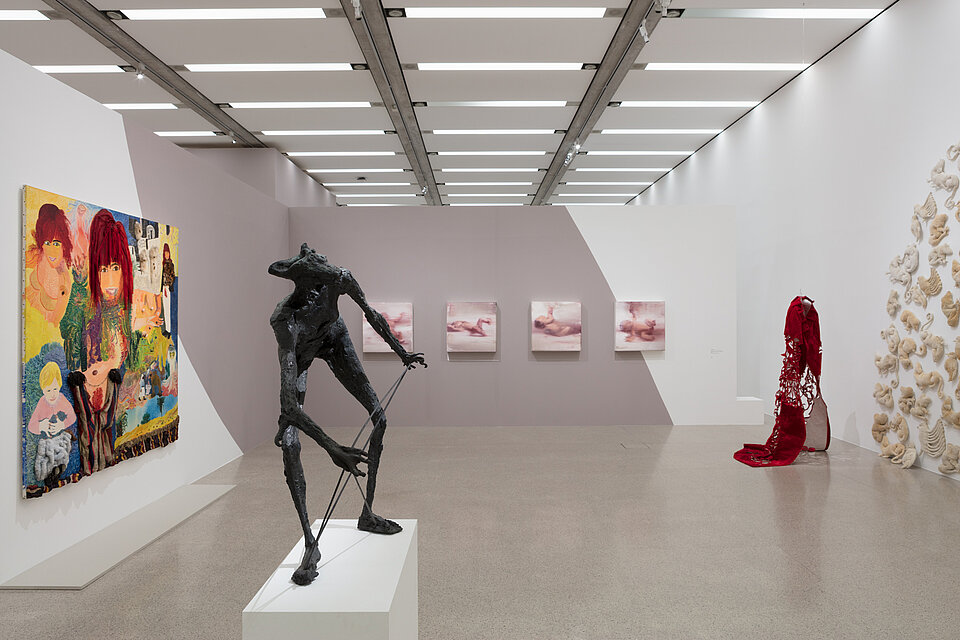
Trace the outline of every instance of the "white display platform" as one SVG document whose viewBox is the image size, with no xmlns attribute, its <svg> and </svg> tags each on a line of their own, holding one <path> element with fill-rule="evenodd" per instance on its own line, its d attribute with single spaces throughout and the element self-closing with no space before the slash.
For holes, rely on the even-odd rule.
<svg viewBox="0 0 960 640">
<path fill-rule="evenodd" d="M 330 520 L 320 539 L 321 560 L 318 564 L 318 576 L 311 585 L 298 586 L 290 578 L 303 556 L 303 537 L 242 612 L 242 640 L 389 640 L 415 640 L 418 636 L 418 562 L 417 519 L 396 520 L 404 529 L 399 533 L 387 536 L 358 531 L 356 520 Z M 318 519 L 311 527 L 315 533 L 321 524 Z"/>
<path fill-rule="evenodd" d="M 0 585 L 0 589 L 82 589 L 128 557 L 146 546 L 231 490 L 236 485 L 192 484 L 181 487 L 43 561 Z"/>
</svg>

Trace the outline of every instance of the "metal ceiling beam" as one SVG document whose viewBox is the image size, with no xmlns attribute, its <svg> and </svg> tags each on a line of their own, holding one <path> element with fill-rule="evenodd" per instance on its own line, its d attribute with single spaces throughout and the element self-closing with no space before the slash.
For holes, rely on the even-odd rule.
<svg viewBox="0 0 960 640">
<path fill-rule="evenodd" d="M 252 147 L 266 147 L 261 141 L 171 68 L 92 5 L 85 0 L 44 0 L 44 2 L 134 67 L 141 68 L 144 74 L 161 87 L 210 123 L 219 131 L 233 135 L 237 142 Z"/>
<path fill-rule="evenodd" d="M 366 62 L 402 145 L 404 151 L 421 187 L 425 188 L 424 195 L 428 205 L 441 205 L 442 201 L 405 80 L 402 69 L 380 0 L 359 0 L 361 19 L 355 19 L 355 0 L 339 0 L 363 54 Z"/>
<path fill-rule="evenodd" d="M 653 10 L 655 5 L 660 4 L 659 0 L 632 0 L 629 5 L 593 78 L 541 183 L 531 205 L 545 204 L 552 195 L 573 158 L 590 133 L 606 108 L 660 20 L 661 15 Z"/>
</svg>

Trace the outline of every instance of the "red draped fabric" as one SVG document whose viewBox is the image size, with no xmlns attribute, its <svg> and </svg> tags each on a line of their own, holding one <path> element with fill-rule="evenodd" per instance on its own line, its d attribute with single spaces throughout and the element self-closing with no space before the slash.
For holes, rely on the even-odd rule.
<svg viewBox="0 0 960 640">
<path fill-rule="evenodd" d="M 804 412 L 818 394 L 822 357 L 818 315 L 811 299 L 797 296 L 791 303 L 787 313 L 784 332 L 785 336 L 785 348 L 778 392 L 776 396 L 774 429 L 765 444 L 747 444 L 733 455 L 736 460 L 753 467 L 790 465 L 803 449 L 806 434 Z M 806 300 L 807 304 L 806 313 L 803 306 Z"/>
</svg>

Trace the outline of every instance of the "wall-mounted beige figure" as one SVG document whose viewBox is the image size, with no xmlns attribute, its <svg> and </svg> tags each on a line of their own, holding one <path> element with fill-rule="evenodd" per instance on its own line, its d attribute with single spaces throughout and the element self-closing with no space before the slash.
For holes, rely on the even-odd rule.
<svg viewBox="0 0 960 640">
<path fill-rule="evenodd" d="M 898 354 L 899 360 L 904 369 L 912 369 L 911 356 L 915 354 L 923 358 L 926 354 L 926 345 L 921 342 L 918 346 L 913 338 L 908 337 L 902 340 L 899 345 Z"/>
<path fill-rule="evenodd" d="M 948 325 L 953 328 L 956 328 L 960 322 L 960 301 L 955 301 L 953 297 L 952 292 L 948 291 L 941 299 L 941 308 L 947 320 Z"/>
<path fill-rule="evenodd" d="M 918 286 L 929 298 L 938 295 L 942 290 L 942 281 L 935 267 L 930 267 L 930 277 L 926 278 L 922 276 L 918 277 Z"/>
<path fill-rule="evenodd" d="M 960 446 L 953 444 L 947 444 L 938 469 L 941 473 L 948 474 L 960 473 Z"/>
<path fill-rule="evenodd" d="M 900 342 L 900 337 L 895 325 L 892 322 L 889 327 L 881 331 L 881 336 L 887 344 L 890 353 L 897 353 Z"/>
<path fill-rule="evenodd" d="M 935 248 L 949 233 L 949 228 L 945 225 L 947 225 L 948 218 L 946 214 L 940 214 L 935 216 L 929 227 L 928 234 L 928 243 Z"/>
<path fill-rule="evenodd" d="M 933 361 L 939 363 L 944 356 L 945 350 L 944 338 L 933 334 L 927 330 L 920 331 L 920 338 L 925 346 L 930 349 L 931 354 Z"/>
<path fill-rule="evenodd" d="M 932 324 L 934 317 L 932 313 L 927 313 L 925 321 L 922 324 L 920 319 L 910 310 L 905 310 L 900 314 L 900 319 L 908 333 L 914 331 L 918 331 L 922 328 L 924 329 L 928 327 Z"/>
<path fill-rule="evenodd" d="M 927 307 L 927 297 L 917 284 L 915 284 L 907 289 L 904 295 L 904 301 L 907 303 L 912 303 L 916 304 L 924 309 Z"/>
<path fill-rule="evenodd" d="M 919 265 L 919 251 L 916 245 L 908 245 L 903 255 L 899 255 L 891 260 L 888 275 L 892 282 L 906 286 L 909 286 L 912 280 L 912 275 L 917 269 Z"/>
<path fill-rule="evenodd" d="M 939 457 L 944 453 L 946 446 L 946 440 L 944 430 L 944 424 L 942 419 L 938 419 L 934 426 L 930 427 L 925 421 L 920 424 L 919 429 L 919 439 L 923 452 L 932 457 Z"/>
<path fill-rule="evenodd" d="M 954 412 L 952 400 L 949 396 L 943 399 L 941 410 L 942 417 L 947 425 L 960 429 L 960 412 Z"/>
<path fill-rule="evenodd" d="M 932 193 L 931 191 L 922 205 L 914 205 L 914 215 L 916 216 L 925 222 L 929 222 L 937 213 L 937 205 Z"/>
<path fill-rule="evenodd" d="M 931 267 L 946 265 L 949 257 L 954 254 L 949 244 L 944 242 L 936 247 L 932 248 L 928 254 L 928 262 Z"/>
<path fill-rule="evenodd" d="M 919 243 L 922 239 L 922 228 L 920 218 L 915 214 L 911 216 L 910 230 L 915 239 L 915 241 Z"/>
<path fill-rule="evenodd" d="M 890 317 L 895 318 L 900 308 L 899 299 L 899 293 L 895 290 L 891 290 L 887 303 L 887 312 Z"/>
<path fill-rule="evenodd" d="M 890 424 L 890 429 L 896 433 L 899 441 L 906 443 L 909 438 L 909 429 L 908 424 L 904 416 L 898 413 Z"/>
<path fill-rule="evenodd" d="M 944 202 L 946 209 L 952 209 L 956 206 L 955 199 L 957 191 L 960 186 L 960 178 L 956 175 L 945 173 L 945 161 L 941 158 L 931 171 L 930 177 L 928 181 L 936 190 L 944 190 L 950 194 Z"/>
<path fill-rule="evenodd" d="M 894 407 L 894 401 L 891 388 L 878 382 L 875 387 L 874 397 L 879 404 L 884 407 L 892 410 Z"/>
<path fill-rule="evenodd" d="M 951 268 L 951 274 L 956 286 L 960 287 L 960 264 L 957 260 L 953 260 Z"/>
<path fill-rule="evenodd" d="M 920 395 L 916 397 L 914 405 L 910 410 L 910 415 L 918 419 L 924 420 L 929 417 L 929 407 L 933 399 L 925 395 Z"/>
<path fill-rule="evenodd" d="M 919 391 L 923 392 L 930 388 L 935 388 L 937 393 L 938 398 L 943 398 L 943 386 L 944 382 L 941 374 L 936 371 L 924 372 L 919 361 L 914 366 L 914 377 L 916 385 Z"/>
<path fill-rule="evenodd" d="M 951 351 L 946 354 L 946 359 L 944 363 L 944 367 L 948 375 L 948 380 L 951 382 L 957 381 L 958 375 L 958 357 L 955 352 Z"/>
<path fill-rule="evenodd" d="M 901 388 L 901 394 L 898 403 L 898 409 L 905 414 L 911 413 L 916 401 L 916 396 L 912 387 L 904 386 L 906 387 Z"/>
<path fill-rule="evenodd" d="M 888 414 L 878 413 L 874 415 L 874 420 L 872 428 L 872 433 L 873 437 L 877 443 L 880 443 L 890 428 Z"/>
<path fill-rule="evenodd" d="M 875 365 L 878 369 L 879 375 L 883 376 L 893 374 L 895 377 L 895 381 L 891 382 L 891 387 L 895 388 L 899 386 L 899 361 L 894 354 L 888 354 L 884 356 L 875 355 Z"/>
<path fill-rule="evenodd" d="M 896 456 L 901 456 L 904 452 L 906 448 L 903 444 L 898 442 L 891 444 L 885 434 L 880 442 L 881 450 L 878 456 L 888 458 L 892 458 Z"/>
<path fill-rule="evenodd" d="M 914 445 L 911 443 L 906 445 L 905 449 L 902 453 L 891 458 L 891 463 L 900 464 L 904 469 L 913 467 L 918 459 L 918 453 Z"/>
</svg>

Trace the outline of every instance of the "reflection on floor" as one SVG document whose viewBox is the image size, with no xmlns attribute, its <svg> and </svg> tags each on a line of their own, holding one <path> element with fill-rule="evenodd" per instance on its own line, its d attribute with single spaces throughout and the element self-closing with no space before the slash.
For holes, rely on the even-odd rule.
<svg viewBox="0 0 960 640">
<path fill-rule="evenodd" d="M 960 483 L 919 469 L 902 470 L 862 449 L 835 440 L 828 454 L 805 454 L 790 468 L 754 469 L 735 463 L 731 454 L 745 442 L 763 442 L 770 427 L 613 427 L 605 428 L 395 428 L 388 430 L 375 510 L 388 517 L 420 519 L 420 639 L 531 639 L 947 637 L 958 624 L 953 583 L 960 570 L 955 544 L 960 526 Z M 283 479 L 280 451 L 269 442 L 202 480 L 238 487 L 80 592 L 0 592 L 0 638 L 39 638 L 240 638 L 240 612 L 301 534 Z M 338 473 L 319 447 L 303 442 L 311 516 L 321 516 Z M 361 504 L 356 487 L 349 487 L 334 517 L 356 517 Z M 340 441 L 353 439 L 345 430 L 329 430 Z"/>
</svg>

